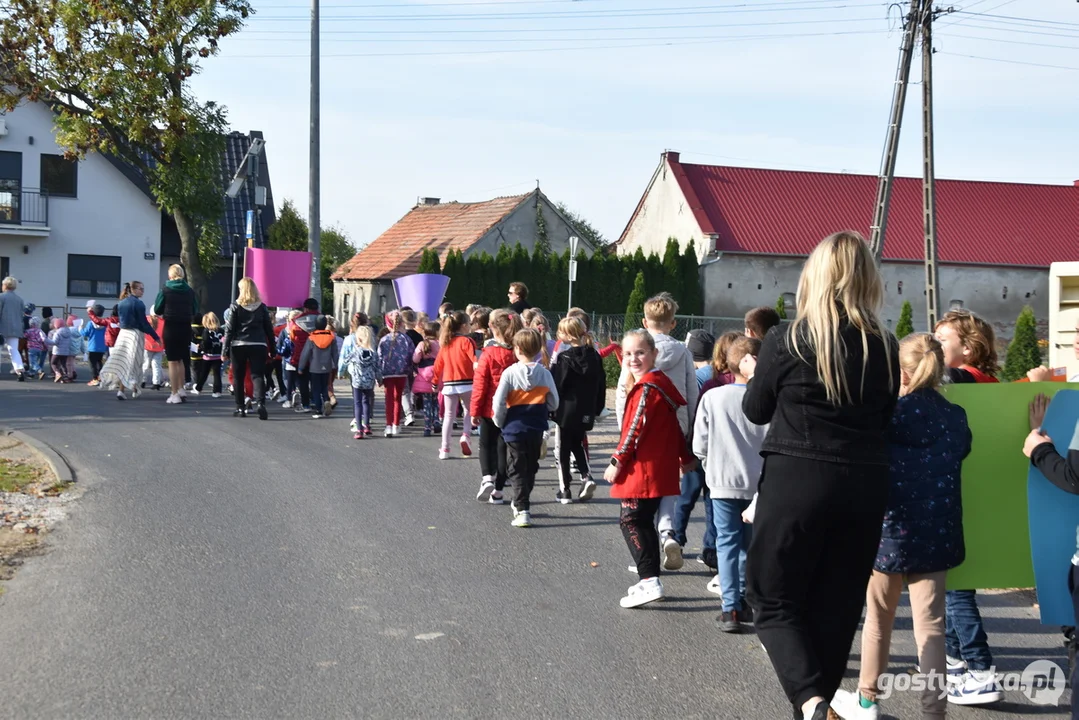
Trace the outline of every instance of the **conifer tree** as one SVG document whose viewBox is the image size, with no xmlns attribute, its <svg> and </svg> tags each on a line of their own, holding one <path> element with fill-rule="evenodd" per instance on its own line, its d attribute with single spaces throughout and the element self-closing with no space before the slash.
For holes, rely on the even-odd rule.
<svg viewBox="0 0 1079 720">
<path fill-rule="evenodd" d="M 1014 381 L 1025 377 L 1028 370 L 1038 367 L 1042 364 L 1041 348 L 1038 343 L 1036 321 L 1032 308 L 1026 306 L 1017 318 L 1014 336 L 1008 347 L 1003 376 L 1007 381 Z"/>
<path fill-rule="evenodd" d="M 680 259 L 680 292 L 682 296 L 682 314 L 699 315 L 704 313 L 704 295 L 700 277 L 698 260 L 695 242 L 692 238 L 687 245 Z"/>
<path fill-rule="evenodd" d="M 895 335 L 899 340 L 914 332 L 913 323 L 913 315 L 912 306 L 909 300 L 903 303 L 900 316 L 896 324 L 895 331 Z"/>
<path fill-rule="evenodd" d="M 678 240 L 672 236 L 668 238 L 662 260 L 663 271 L 662 286 L 661 290 L 665 290 L 673 294 L 685 295 L 681 287 L 684 279 L 681 270 L 681 258 Z"/>
<path fill-rule="evenodd" d="M 780 319 L 787 319 L 786 308 L 786 303 L 784 298 L 782 294 L 778 297 L 775 309 Z"/>
<path fill-rule="evenodd" d="M 644 270 L 637 272 L 634 282 L 633 289 L 628 301 L 625 313 L 626 317 L 625 322 L 628 324 L 635 323 L 639 324 L 645 302 L 647 298 L 646 282 Z"/>
</svg>

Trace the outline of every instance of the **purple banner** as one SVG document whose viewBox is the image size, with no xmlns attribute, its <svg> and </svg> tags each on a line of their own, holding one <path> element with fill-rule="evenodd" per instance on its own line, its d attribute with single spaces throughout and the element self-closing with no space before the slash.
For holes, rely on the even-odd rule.
<svg viewBox="0 0 1079 720">
<path fill-rule="evenodd" d="M 432 319 L 436 319 L 439 306 L 441 305 L 450 281 L 450 277 L 439 274 L 414 274 L 393 280 L 398 307 L 410 307 L 418 312 L 425 312 Z"/>
<path fill-rule="evenodd" d="M 253 279 L 265 305 L 285 308 L 299 308 L 310 295 L 312 258 L 311 253 L 304 251 L 287 251 L 252 248 L 247 248 L 245 256 L 245 275 Z"/>
</svg>

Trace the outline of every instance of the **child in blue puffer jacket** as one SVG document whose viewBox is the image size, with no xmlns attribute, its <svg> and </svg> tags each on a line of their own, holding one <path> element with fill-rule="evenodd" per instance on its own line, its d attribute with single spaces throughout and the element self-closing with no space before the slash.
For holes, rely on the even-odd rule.
<svg viewBox="0 0 1079 720">
<path fill-rule="evenodd" d="M 891 461 L 889 497 L 875 567 L 867 589 L 867 614 L 863 628 L 859 692 L 837 691 L 831 706 L 842 717 L 880 716 L 876 700 L 879 677 L 887 671 L 892 627 L 904 584 L 908 586 L 920 671 L 927 681 L 922 697 L 922 718 L 944 718 L 947 702 L 945 642 L 945 572 L 961 564 L 965 558 L 960 477 L 961 464 L 970 451 L 972 438 L 964 410 L 946 400 L 938 391 L 946 368 L 941 344 L 929 333 L 908 335 L 900 344 L 901 392 L 887 436 L 890 445 Z"/>
<path fill-rule="evenodd" d="M 88 384 L 93 387 L 100 384 L 99 375 L 107 349 L 105 341 L 106 327 L 91 320 L 84 323 L 79 334 L 86 340 L 86 348 L 92 373 L 92 377 Z M 94 304 L 90 310 L 98 317 L 104 316 L 104 307 L 99 304 Z"/>
</svg>

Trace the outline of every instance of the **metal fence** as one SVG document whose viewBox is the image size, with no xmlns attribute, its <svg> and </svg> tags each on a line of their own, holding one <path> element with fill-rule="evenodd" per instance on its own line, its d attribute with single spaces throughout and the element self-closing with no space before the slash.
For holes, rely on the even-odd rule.
<svg viewBox="0 0 1079 720">
<path fill-rule="evenodd" d="M 603 314 L 591 313 L 590 317 L 592 333 L 599 342 L 619 341 L 626 331 L 643 327 L 644 314 L 627 315 L 623 314 Z M 677 339 L 684 339 L 689 330 L 704 329 L 716 337 L 728 331 L 742 331 L 744 327 L 744 318 L 719 317 L 687 315 L 675 315 L 677 326 L 670 334 Z M 545 316 L 553 332 L 565 314 L 546 312 Z"/>
</svg>

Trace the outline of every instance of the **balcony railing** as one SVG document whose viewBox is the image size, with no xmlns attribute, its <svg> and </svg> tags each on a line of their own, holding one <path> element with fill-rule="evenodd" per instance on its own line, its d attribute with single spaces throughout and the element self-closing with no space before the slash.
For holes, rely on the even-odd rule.
<svg viewBox="0 0 1079 720">
<path fill-rule="evenodd" d="M 38 190 L 24 189 L 17 191 L 3 189 L 0 185 L 0 225 L 11 225 L 33 227 L 49 227 L 49 196 Z"/>
</svg>

